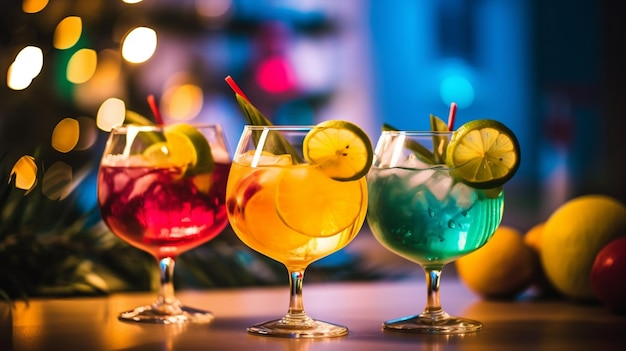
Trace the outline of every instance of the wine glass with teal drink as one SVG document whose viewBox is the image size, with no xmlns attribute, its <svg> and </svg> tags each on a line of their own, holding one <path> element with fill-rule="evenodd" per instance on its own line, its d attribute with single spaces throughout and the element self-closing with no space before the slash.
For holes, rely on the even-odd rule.
<svg viewBox="0 0 626 351">
<path fill-rule="evenodd" d="M 386 321 L 383 325 L 384 329 L 397 331 L 440 334 L 465 333 L 477 331 L 482 328 L 482 322 L 449 315 L 443 308 L 440 301 L 440 277 L 445 265 L 482 247 L 491 237 L 501 222 L 504 206 L 504 195 L 501 186 L 512 177 L 519 165 L 519 145 L 513 133 L 501 123 L 491 120 L 475 120 L 464 125 L 456 131 L 449 131 L 441 128 L 437 131 L 408 131 L 384 130 L 379 137 L 374 154 L 374 161 L 367 178 L 369 198 L 367 221 L 376 239 L 385 247 L 394 253 L 422 266 L 425 272 L 427 287 L 426 306 L 421 313 Z"/>
</svg>

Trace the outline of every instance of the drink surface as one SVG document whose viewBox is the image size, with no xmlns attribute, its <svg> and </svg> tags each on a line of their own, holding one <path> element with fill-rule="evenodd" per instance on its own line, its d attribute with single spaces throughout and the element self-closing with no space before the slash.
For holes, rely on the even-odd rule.
<svg viewBox="0 0 626 351">
<path fill-rule="evenodd" d="M 501 221 L 503 210 L 503 193 L 494 198 L 488 198 L 482 191 L 454 181 L 448 170 L 435 168 L 427 169 L 382 168 L 372 167 L 368 176 L 369 197 L 368 222 L 376 239 L 386 247 L 397 254 L 422 265 L 433 264 L 444 264 L 479 248 L 487 242 Z"/>
<path fill-rule="evenodd" d="M 223 230 L 228 222 L 225 207 L 225 190 L 230 163 L 216 163 L 212 173 L 193 177 L 184 177 L 180 168 L 166 167 L 102 165 L 98 177 L 98 200 L 103 219 L 113 232 L 128 243 L 152 254 L 159 259 L 166 257 L 174 257 L 213 238 Z"/>
<path fill-rule="evenodd" d="M 364 220 L 367 206 L 367 192 L 365 176 L 355 181 L 343 182 L 332 180 L 310 165 L 292 165 L 282 164 L 252 167 L 248 164 L 233 162 L 227 188 L 227 209 L 231 224 L 237 236 L 251 248 L 290 267 L 304 268 L 313 261 L 328 255 L 346 246 L 358 233 Z M 332 188 L 321 186 L 314 189 L 320 194 L 344 188 L 354 189 L 356 181 L 360 208 L 358 215 L 349 225 L 333 235 L 317 236 L 307 235 L 293 229 L 285 223 L 277 206 L 281 194 L 280 181 L 287 177 L 292 180 L 298 176 L 303 186 L 296 189 L 294 194 L 300 201 L 281 204 L 297 216 L 312 216 L 309 210 L 300 210 L 299 202 L 306 201 L 305 186 L 315 187 L 320 179 L 325 179 L 325 182 L 332 182 Z M 322 222 L 330 219 L 321 217 Z"/>
</svg>

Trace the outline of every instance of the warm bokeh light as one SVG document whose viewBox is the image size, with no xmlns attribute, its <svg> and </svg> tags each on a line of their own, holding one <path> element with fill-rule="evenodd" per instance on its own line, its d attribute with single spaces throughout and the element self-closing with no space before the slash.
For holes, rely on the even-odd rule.
<svg viewBox="0 0 626 351">
<path fill-rule="evenodd" d="M 63 200 L 71 191 L 71 187 L 73 175 L 72 167 L 65 163 L 59 161 L 52 164 L 46 171 L 42 180 L 42 193 L 51 200 Z"/>
<path fill-rule="evenodd" d="M 90 148 L 96 142 L 97 138 L 97 128 L 95 122 L 92 118 L 84 117 L 78 117 L 77 120 L 79 124 L 79 137 L 76 145 L 73 150 L 85 150 Z"/>
<path fill-rule="evenodd" d="M 51 144 L 54 149 L 60 152 L 66 153 L 74 149 L 77 144 L 79 139 L 80 131 L 79 123 L 76 119 L 70 118 L 66 118 L 57 123 L 52 133 L 52 137 Z"/>
<path fill-rule="evenodd" d="M 141 63 L 147 61 L 155 52 L 157 44 L 157 34 L 153 29 L 146 27 L 136 27 L 130 31 L 122 41 L 122 57 L 129 62 L 136 63 Z"/>
<path fill-rule="evenodd" d="M 22 90 L 28 87 L 36 76 L 41 72 L 43 65 L 43 52 L 39 47 L 33 46 L 26 46 L 18 53 L 14 61 L 9 67 L 7 75 L 7 86 L 14 90 Z"/>
<path fill-rule="evenodd" d="M 42 10 L 47 6 L 48 2 L 48 0 L 23 0 L 22 4 L 22 8 L 23 12 L 28 13 L 36 13 Z"/>
<path fill-rule="evenodd" d="M 68 16 L 59 22 L 55 30 L 53 38 L 53 46 L 58 49 L 66 49 L 70 48 L 76 44 L 80 38 L 82 31 L 82 21 L 80 17 L 76 16 Z"/>
<path fill-rule="evenodd" d="M 126 109 L 124 101 L 120 99 L 116 98 L 110 98 L 103 102 L 98 110 L 97 114 L 96 123 L 99 129 L 109 132 L 114 127 L 123 124 L 125 119 Z"/>
<path fill-rule="evenodd" d="M 75 84 L 80 84 L 86 82 L 92 77 L 96 70 L 97 64 L 97 54 L 95 50 L 91 49 L 81 49 L 74 53 L 67 64 L 67 80 Z"/>
<path fill-rule="evenodd" d="M 35 162 L 35 158 L 28 155 L 24 155 L 15 163 L 10 174 L 11 179 L 15 176 L 15 187 L 24 190 L 29 191 L 34 188 L 37 182 L 37 166 Z"/>
<path fill-rule="evenodd" d="M 18 69 L 19 65 L 14 62 L 9 67 L 7 74 L 7 85 L 10 89 L 17 90 L 21 90 L 25 89 L 30 85 L 32 81 L 32 77 L 27 74 L 25 74 Z"/>
<path fill-rule="evenodd" d="M 129 4 L 135 4 L 143 1 L 141 0 L 122 0 L 122 2 Z"/>
<path fill-rule="evenodd" d="M 121 74 L 122 61 L 118 50 L 112 49 L 105 49 L 98 53 L 96 70 L 92 77 L 88 81 L 83 84 L 76 86 L 73 92 L 75 100 L 80 106 L 86 109 L 93 109 L 98 107 L 106 98 L 113 96 L 125 96 L 125 87 Z"/>
<path fill-rule="evenodd" d="M 161 105 L 161 109 L 167 117 L 178 120 L 188 120 L 197 116 L 202 109 L 203 103 L 203 91 L 199 86 L 192 84 L 184 84 L 173 86 L 166 90 L 162 98 Z"/>
</svg>

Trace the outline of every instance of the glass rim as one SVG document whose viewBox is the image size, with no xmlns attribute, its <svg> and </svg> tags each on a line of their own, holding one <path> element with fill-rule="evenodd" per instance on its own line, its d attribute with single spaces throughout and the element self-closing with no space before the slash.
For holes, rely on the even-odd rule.
<svg viewBox="0 0 626 351">
<path fill-rule="evenodd" d="M 274 130 L 295 131 L 303 131 L 311 129 L 315 127 L 314 125 L 253 125 L 248 124 L 244 125 L 244 129 L 257 130 Z"/>
<path fill-rule="evenodd" d="M 165 127 L 170 126 L 176 124 L 174 123 L 170 124 L 160 124 L 148 125 L 128 124 L 124 124 L 113 126 L 109 132 L 125 132 L 130 129 L 132 129 L 143 132 L 150 131 L 162 131 Z M 179 122 L 187 124 L 196 128 L 209 128 L 222 129 L 221 124 L 217 123 L 195 123 Z"/>
<path fill-rule="evenodd" d="M 435 136 L 439 135 L 443 136 L 447 135 L 451 135 L 455 133 L 455 131 L 438 131 L 418 130 L 383 130 L 380 135 L 395 135 L 418 136 Z"/>
</svg>

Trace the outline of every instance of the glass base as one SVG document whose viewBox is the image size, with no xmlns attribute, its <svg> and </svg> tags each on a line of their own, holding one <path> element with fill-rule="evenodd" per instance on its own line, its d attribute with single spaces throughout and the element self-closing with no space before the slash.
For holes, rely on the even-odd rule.
<svg viewBox="0 0 626 351">
<path fill-rule="evenodd" d="M 383 329 L 393 331 L 412 333 L 435 334 L 459 334 L 476 332 L 482 328 L 483 324 L 478 321 L 459 317 L 449 316 L 439 319 L 435 319 L 424 317 L 420 315 L 415 315 L 387 321 L 383 323 Z"/>
<path fill-rule="evenodd" d="M 247 328 L 248 333 L 256 335 L 289 338 L 323 338 L 344 336 L 348 334 L 348 327 L 315 320 L 308 318 L 304 321 L 300 320 L 296 322 L 287 318 L 283 318 L 276 320 L 270 321 L 256 325 Z"/>
<path fill-rule="evenodd" d="M 197 324 L 209 323 L 214 319 L 214 315 L 210 312 L 183 306 L 177 305 L 155 304 L 138 307 L 133 310 L 120 313 L 117 318 L 121 321 L 161 324 L 199 323 Z"/>
</svg>

